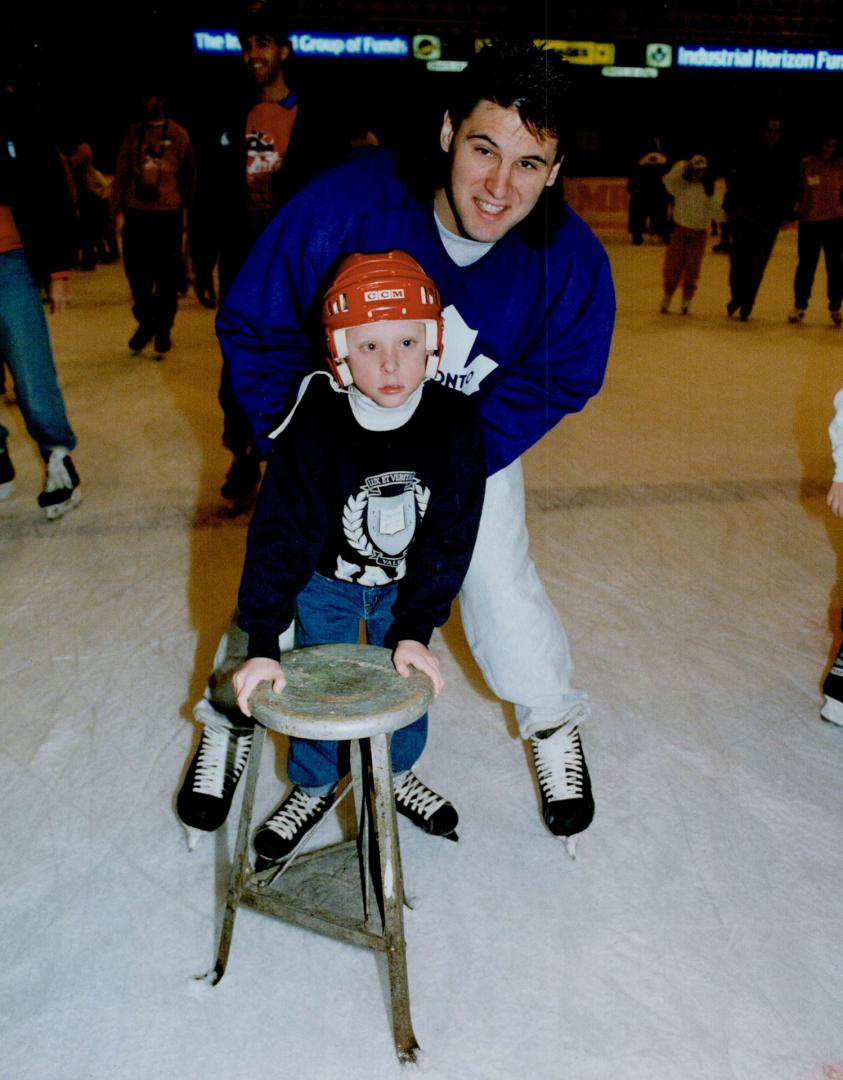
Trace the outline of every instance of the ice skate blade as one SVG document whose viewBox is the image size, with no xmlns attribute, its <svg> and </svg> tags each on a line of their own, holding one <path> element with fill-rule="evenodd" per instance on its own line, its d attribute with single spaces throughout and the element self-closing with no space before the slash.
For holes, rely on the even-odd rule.
<svg viewBox="0 0 843 1080">
<path fill-rule="evenodd" d="M 203 830 L 199 829 L 182 824 L 186 834 L 187 843 L 189 851 L 192 852 L 201 839 L 208 834 Z"/>
<path fill-rule="evenodd" d="M 81 490 L 77 487 L 73 491 L 69 498 L 60 503 L 56 503 L 44 508 L 45 515 L 48 520 L 55 520 L 63 516 L 79 505 L 81 498 Z"/>
<path fill-rule="evenodd" d="M 560 838 L 564 841 L 567 852 L 571 859 L 574 861 L 576 860 L 576 854 L 577 836 L 574 835 Z"/>
</svg>

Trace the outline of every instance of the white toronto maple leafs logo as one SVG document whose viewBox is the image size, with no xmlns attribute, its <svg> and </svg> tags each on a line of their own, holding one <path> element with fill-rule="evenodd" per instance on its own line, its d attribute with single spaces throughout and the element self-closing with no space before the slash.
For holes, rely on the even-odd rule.
<svg viewBox="0 0 843 1080">
<path fill-rule="evenodd" d="M 477 331 L 470 328 L 465 322 L 459 312 L 452 304 L 443 310 L 444 331 L 442 363 L 436 377 L 436 381 L 470 395 L 477 392 L 483 379 L 498 366 L 496 362 L 482 354 L 477 355 L 466 367 L 466 363 L 477 336 Z"/>
<path fill-rule="evenodd" d="M 338 557 L 335 577 L 367 586 L 383 584 L 403 578 L 406 571 L 405 554 L 427 509 L 431 491 L 419 482 L 414 472 L 390 472 L 367 478 L 356 493 L 351 495 L 344 506 L 342 517 L 343 532 L 349 545 L 361 558 L 363 565 Z"/>
</svg>

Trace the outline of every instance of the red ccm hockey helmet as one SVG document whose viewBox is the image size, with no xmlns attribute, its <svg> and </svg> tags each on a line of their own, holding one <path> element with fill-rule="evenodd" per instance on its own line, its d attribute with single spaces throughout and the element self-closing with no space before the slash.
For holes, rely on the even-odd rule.
<svg viewBox="0 0 843 1080">
<path fill-rule="evenodd" d="M 353 382 L 347 360 L 349 353 L 346 338 L 346 329 L 371 322 L 409 320 L 422 322 L 425 327 L 425 345 L 428 356 L 425 377 L 433 379 L 438 371 L 442 349 L 443 324 L 441 299 L 434 283 L 410 255 L 399 249 L 383 253 L 369 254 L 354 253 L 340 263 L 334 281 L 323 298 L 322 323 L 325 328 L 331 372 L 343 388 Z"/>
</svg>

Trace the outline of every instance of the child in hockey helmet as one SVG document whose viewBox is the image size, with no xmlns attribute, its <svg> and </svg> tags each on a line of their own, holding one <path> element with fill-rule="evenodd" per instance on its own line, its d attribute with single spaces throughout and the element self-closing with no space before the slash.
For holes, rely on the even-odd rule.
<svg viewBox="0 0 843 1080">
<path fill-rule="evenodd" d="M 441 301 L 436 286 L 414 259 L 404 251 L 394 250 L 384 253 L 350 255 L 342 261 L 323 301 L 322 320 L 325 331 L 331 372 L 340 386 L 347 387 L 352 383 L 378 403 L 390 407 L 402 404 L 424 379 L 434 378 L 439 368 L 442 350 L 443 323 Z"/>
</svg>

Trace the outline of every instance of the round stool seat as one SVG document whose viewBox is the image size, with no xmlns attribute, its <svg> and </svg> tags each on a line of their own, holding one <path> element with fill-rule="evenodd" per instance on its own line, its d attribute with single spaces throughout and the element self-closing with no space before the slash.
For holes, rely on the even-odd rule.
<svg viewBox="0 0 843 1080">
<path fill-rule="evenodd" d="M 254 718 L 266 728 L 296 737 L 317 740 L 354 740 L 393 732 L 412 723 L 425 713 L 433 696 L 432 685 L 428 677 L 412 669 L 409 678 L 403 678 L 394 670 L 390 649 L 360 644 L 331 644 L 299 649 L 282 655 L 282 665 L 287 681 L 281 694 L 274 694 L 269 683 L 262 683 L 251 696 L 250 705 Z"/>
</svg>

